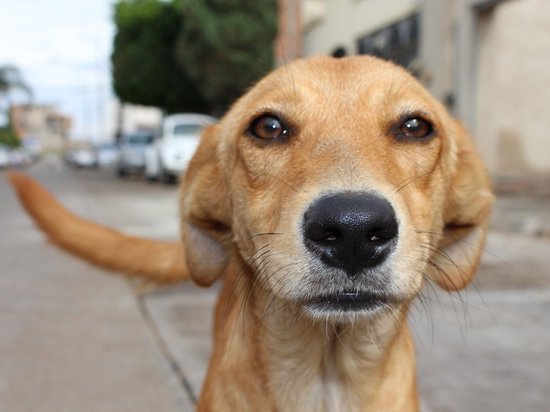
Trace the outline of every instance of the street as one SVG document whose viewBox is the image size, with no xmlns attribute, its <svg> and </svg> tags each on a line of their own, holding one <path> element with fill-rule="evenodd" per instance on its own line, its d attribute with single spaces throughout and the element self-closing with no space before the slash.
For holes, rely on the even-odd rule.
<svg viewBox="0 0 550 412">
<path fill-rule="evenodd" d="M 0 195 L 2 210 L 0 234 L 0 412 L 63 411 L 96 412 L 192 411 L 194 401 L 199 394 L 210 352 L 211 321 L 217 288 L 201 289 L 190 284 L 171 287 L 155 287 L 109 274 L 59 250 L 48 243 L 19 206 L 6 180 L 0 173 Z M 415 303 L 410 319 L 417 348 L 419 388 L 425 410 L 435 412 L 488 412 L 549 411 L 550 400 L 550 239 L 491 231 L 483 263 L 474 285 L 459 294 L 450 295 L 426 287 L 422 300 Z M 55 158 L 47 158 L 26 171 L 41 182 L 66 206 L 79 215 L 130 234 L 168 240 L 178 238 L 177 186 L 150 184 L 139 178 L 117 179 L 113 171 L 69 169 Z"/>
</svg>

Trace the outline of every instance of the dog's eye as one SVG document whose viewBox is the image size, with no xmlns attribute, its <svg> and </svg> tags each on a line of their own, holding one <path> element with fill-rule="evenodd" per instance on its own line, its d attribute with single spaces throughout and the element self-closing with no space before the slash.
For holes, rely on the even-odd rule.
<svg viewBox="0 0 550 412">
<path fill-rule="evenodd" d="M 433 131 L 433 127 L 431 123 L 419 117 L 413 117 L 404 121 L 399 128 L 398 132 L 400 136 L 398 137 L 403 137 L 417 139 L 422 139 L 427 137 L 431 135 Z"/>
<path fill-rule="evenodd" d="M 251 135 L 256 138 L 263 140 L 273 140 L 288 135 L 288 129 L 281 120 L 277 117 L 273 115 L 262 115 L 254 120 L 251 124 L 248 130 Z"/>
</svg>

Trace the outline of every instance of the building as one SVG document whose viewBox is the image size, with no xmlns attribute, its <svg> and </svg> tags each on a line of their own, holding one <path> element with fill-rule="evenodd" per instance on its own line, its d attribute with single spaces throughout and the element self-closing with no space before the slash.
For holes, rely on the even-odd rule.
<svg viewBox="0 0 550 412">
<path fill-rule="evenodd" d="M 286 53 L 279 61 L 288 61 L 295 57 L 322 54 L 338 57 L 357 54 L 374 54 L 394 61 L 406 67 L 426 85 L 436 97 L 446 104 L 455 116 L 463 120 L 473 133 L 478 147 L 492 175 L 513 177 L 550 175 L 550 140 L 545 136 L 550 127 L 548 104 L 550 97 L 550 1 L 546 0 L 281 0 L 281 26 L 280 47 L 291 43 L 292 30 L 285 28 L 299 15 L 301 33 L 294 43 L 301 48 L 297 53 Z"/>
<path fill-rule="evenodd" d="M 104 125 L 101 140 L 114 140 L 121 135 L 138 131 L 155 131 L 159 129 L 162 121 L 163 115 L 162 110 L 155 107 L 135 105 L 126 103 L 121 105 L 119 99 L 112 99 L 105 107 Z"/>
<path fill-rule="evenodd" d="M 10 115 L 13 129 L 17 137 L 22 141 L 32 141 L 40 147 L 42 151 L 46 152 L 53 151 L 60 151 L 68 138 L 72 123 L 72 119 L 68 116 L 62 114 L 52 105 L 23 104 L 21 105 L 13 105 L 10 111 Z"/>
</svg>

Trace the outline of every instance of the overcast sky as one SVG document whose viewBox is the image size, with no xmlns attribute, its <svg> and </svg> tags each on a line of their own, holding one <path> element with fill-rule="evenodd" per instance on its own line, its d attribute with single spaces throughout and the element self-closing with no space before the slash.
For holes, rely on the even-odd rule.
<svg viewBox="0 0 550 412">
<path fill-rule="evenodd" d="M 96 124 L 102 124 L 107 101 L 111 98 L 110 59 L 114 29 L 112 22 L 112 0 L 3 0 L 0 15 L 0 64 L 13 64 L 20 68 L 26 81 L 34 91 L 34 102 L 39 103 L 53 103 L 63 112 L 73 117 L 74 121 L 73 134 L 78 137 L 100 137 L 103 132 Z"/>
</svg>

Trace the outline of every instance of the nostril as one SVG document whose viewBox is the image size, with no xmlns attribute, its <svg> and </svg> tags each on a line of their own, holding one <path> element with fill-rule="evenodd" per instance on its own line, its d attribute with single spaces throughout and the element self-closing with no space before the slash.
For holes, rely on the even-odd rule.
<svg viewBox="0 0 550 412">
<path fill-rule="evenodd" d="M 388 228 L 376 227 L 367 232 L 366 240 L 374 244 L 382 245 L 391 241 L 395 238 L 397 234 L 397 230 L 393 230 L 392 231 L 393 227 Z"/>
<path fill-rule="evenodd" d="M 313 223 L 306 226 L 306 237 L 310 240 L 314 242 L 321 242 L 325 241 L 329 242 L 333 242 L 337 241 L 342 238 L 342 233 L 338 228 L 332 227 L 325 227 L 321 224 L 317 223 Z"/>
<path fill-rule="evenodd" d="M 325 233 L 326 235 L 324 239 L 322 239 L 329 242 L 333 242 L 337 241 L 342 238 L 342 234 L 339 230 L 335 228 L 330 228 L 332 229 L 326 229 Z"/>
<path fill-rule="evenodd" d="M 369 233 L 367 236 L 367 241 L 369 241 L 374 244 L 382 244 L 388 241 L 377 233 Z"/>
</svg>

